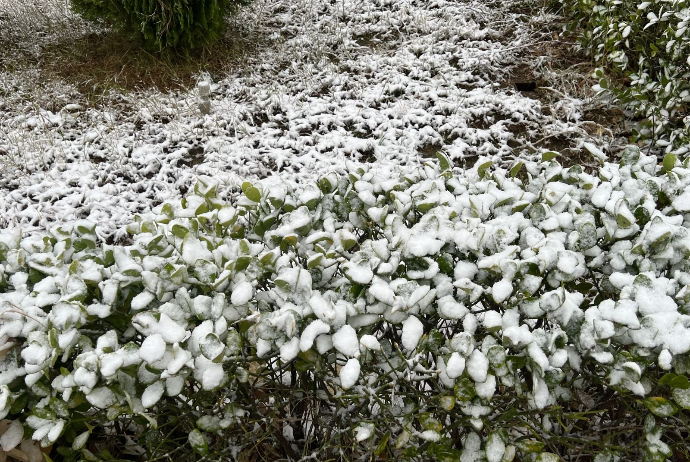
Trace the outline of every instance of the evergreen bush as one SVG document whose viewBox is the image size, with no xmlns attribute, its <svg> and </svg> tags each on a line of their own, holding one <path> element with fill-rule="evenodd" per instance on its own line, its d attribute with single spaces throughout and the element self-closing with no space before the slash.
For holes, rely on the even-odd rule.
<svg viewBox="0 0 690 462">
<path fill-rule="evenodd" d="M 129 459 L 144 452 L 148 460 L 250 460 L 298 460 L 368 460 L 371 455 L 392 460 L 486 461 L 490 462 L 584 460 L 601 462 L 687 460 L 690 416 L 690 165 L 669 154 L 661 164 L 634 146 L 626 150 L 620 163 L 603 163 L 597 173 L 560 165 L 550 152 L 539 162 L 520 161 L 507 171 L 482 158 L 468 171 L 456 171 L 445 157 L 406 174 L 387 176 L 353 165 L 348 176 L 328 175 L 316 183 L 294 188 L 246 183 L 232 204 L 217 199 L 218 183 L 201 177 L 190 195 L 128 225 L 132 244 L 116 246 L 99 243 L 92 223 L 61 224 L 46 232 L 23 236 L 20 230 L 0 233 L 0 419 L 0 442 L 4 450 L 35 449 L 30 440 L 38 441 L 56 461 Z"/>
<path fill-rule="evenodd" d="M 89 20 L 103 20 L 117 28 L 142 38 L 145 44 L 154 49 L 162 50 L 168 48 L 190 49 L 206 46 L 222 37 L 226 27 L 226 19 L 228 15 L 235 13 L 240 6 L 249 4 L 252 0 L 71 0 L 72 7 L 78 13 Z"/>
<path fill-rule="evenodd" d="M 557 5 L 563 7 L 570 24 L 570 29 L 576 33 L 585 49 L 600 68 L 595 72 L 599 82 L 599 90 L 613 96 L 634 115 L 646 119 L 634 136 L 636 140 L 650 140 L 670 151 L 681 147 L 685 153 L 690 142 L 690 2 L 686 0 L 659 0 L 643 1 L 621 0 L 567 0 Z"/>
</svg>

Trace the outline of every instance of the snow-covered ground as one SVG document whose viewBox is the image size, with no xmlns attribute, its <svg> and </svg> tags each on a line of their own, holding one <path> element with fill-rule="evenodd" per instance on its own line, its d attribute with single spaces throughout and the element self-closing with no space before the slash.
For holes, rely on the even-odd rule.
<svg viewBox="0 0 690 462">
<path fill-rule="evenodd" d="M 441 149 L 462 166 L 483 154 L 504 162 L 550 147 L 549 140 L 558 139 L 574 148 L 589 140 L 605 147 L 607 140 L 595 139 L 582 118 L 586 102 L 568 94 L 566 87 L 554 88 L 547 99 L 516 91 L 510 76 L 531 66 L 536 73 L 549 73 L 548 47 L 554 44 L 553 17 L 520 1 L 384 0 L 259 0 L 240 14 L 239 22 L 268 41 L 238 72 L 212 82 L 212 113 L 204 116 L 197 110 L 196 89 L 170 95 L 151 91 L 111 96 L 95 107 L 79 104 L 78 90 L 61 81 L 36 82 L 36 71 L 0 68 L 0 227 L 20 227 L 26 232 L 62 221 L 85 218 L 99 223 L 100 237 L 121 237 L 121 225 L 165 201 L 184 193 L 198 174 L 219 178 L 228 194 L 245 179 L 278 182 L 303 182 L 333 171 L 343 171 L 348 161 L 374 163 L 377 169 L 388 170 L 417 164 Z M 55 2 L 47 17 L 58 11 L 72 34 L 87 33 L 90 28 L 67 13 L 65 0 L 42 0 Z M 59 26 L 37 35 L 19 35 L 33 46 L 66 38 Z M 0 19 L 6 31 L 23 27 L 18 21 L 27 19 L 10 11 Z"/>
</svg>

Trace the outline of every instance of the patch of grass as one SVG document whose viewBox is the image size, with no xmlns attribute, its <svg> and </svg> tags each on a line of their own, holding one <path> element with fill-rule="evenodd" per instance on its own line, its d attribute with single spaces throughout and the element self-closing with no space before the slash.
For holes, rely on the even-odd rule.
<svg viewBox="0 0 690 462">
<path fill-rule="evenodd" d="M 68 1 L 52 0 L 28 2 L 20 7 L 10 5 L 3 13 L 5 0 L 0 0 L 0 71 L 8 73 L 32 73 L 37 84 L 61 82 L 77 89 L 83 104 L 96 105 L 106 102 L 103 97 L 110 94 L 125 94 L 136 91 L 155 90 L 164 94 L 186 89 L 195 84 L 200 74 L 208 74 L 215 80 L 244 66 L 248 59 L 268 41 L 260 34 L 246 26 L 239 18 L 233 18 L 223 38 L 210 46 L 189 51 L 156 53 L 146 49 L 142 42 L 98 24 L 86 22 L 70 13 Z M 32 100 L 32 95 L 26 95 L 26 100 Z"/>
<path fill-rule="evenodd" d="M 44 58 L 40 64 L 44 75 L 49 78 L 53 76 L 74 84 L 85 95 L 95 95 L 110 90 L 125 91 L 156 89 L 164 93 L 187 88 L 195 83 L 198 75 L 203 72 L 209 73 L 214 79 L 243 64 L 249 55 L 256 50 L 259 45 L 257 40 L 244 36 L 239 29 L 233 28 L 223 39 L 208 47 L 185 54 L 164 53 L 159 55 L 146 50 L 141 43 L 114 32 L 102 34 L 89 34 L 72 43 L 63 43 L 49 46 L 44 49 Z"/>
<path fill-rule="evenodd" d="M 31 67 L 39 69 L 41 80 L 61 80 L 76 87 L 88 102 L 97 103 L 103 95 L 113 91 L 124 93 L 139 90 L 158 90 L 162 94 L 188 88 L 195 83 L 199 73 L 208 73 L 215 79 L 241 66 L 252 52 L 256 51 L 259 42 L 242 36 L 237 30 L 229 33 L 222 39 L 208 48 L 199 49 L 192 54 L 155 54 L 145 49 L 141 43 L 114 32 L 87 34 L 74 41 L 46 45 L 37 56 L 13 57 L 10 70 Z"/>
</svg>

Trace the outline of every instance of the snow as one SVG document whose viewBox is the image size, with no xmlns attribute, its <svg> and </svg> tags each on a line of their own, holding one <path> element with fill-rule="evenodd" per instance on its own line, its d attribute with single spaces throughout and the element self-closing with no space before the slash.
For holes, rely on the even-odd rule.
<svg viewBox="0 0 690 462">
<path fill-rule="evenodd" d="M 435 255 L 445 243 L 428 235 L 418 235 L 410 239 L 406 249 L 409 254 L 416 257 L 421 257 L 429 255 Z"/>
<path fill-rule="evenodd" d="M 114 375 L 117 371 L 124 363 L 124 359 L 119 354 L 115 353 L 107 353 L 100 358 L 100 370 L 101 374 L 105 377 L 109 377 Z"/>
<path fill-rule="evenodd" d="M 375 277 L 371 285 L 368 289 L 369 293 L 373 296 L 378 300 L 391 306 L 395 304 L 395 292 L 389 287 L 388 283 L 377 277 Z"/>
<path fill-rule="evenodd" d="M 513 286 L 512 281 L 506 278 L 504 278 L 494 284 L 492 288 L 492 296 L 495 302 L 500 304 L 509 298 L 513 290 Z"/>
<path fill-rule="evenodd" d="M 592 361 L 634 393 L 645 394 L 642 383 L 625 384 L 618 366 L 637 376 L 647 370 L 634 363 L 620 363 L 616 348 L 635 344 L 665 371 L 690 350 L 689 319 L 684 312 L 690 280 L 683 266 L 688 247 L 687 224 L 690 198 L 685 167 L 674 167 L 673 182 L 650 177 L 653 169 L 605 164 L 599 177 L 550 164 L 541 175 L 529 164 L 527 192 L 502 169 L 486 177 L 463 161 L 504 165 L 537 150 L 533 140 L 565 138 L 603 162 L 610 147 L 578 122 L 582 109 L 558 116 L 556 91 L 552 103 L 528 98 L 502 84 L 530 40 L 527 30 L 514 30 L 508 47 L 501 39 L 503 7 L 445 1 L 380 1 L 360 3 L 327 1 L 293 2 L 259 0 L 244 19 L 261 19 L 261 33 L 277 33 L 271 45 L 249 57 L 243 72 L 217 76 L 218 82 L 198 87 L 202 94 L 213 90 L 213 113 L 201 117 L 196 111 L 194 88 L 164 95 L 144 90 L 119 96 L 131 110 L 119 112 L 105 101 L 86 106 L 64 101 L 64 111 L 56 114 L 38 99 L 24 105 L 14 94 L 27 90 L 21 81 L 0 105 L 0 170 L 0 226 L 11 230 L 0 234 L 0 242 L 12 249 L 0 271 L 0 282 L 9 281 L 13 292 L 0 294 L 0 354 L 26 336 L 20 372 L 0 371 L 0 385 L 22 377 L 27 388 L 37 386 L 56 356 L 54 326 L 60 349 L 76 355 L 74 373 L 52 381 L 66 401 L 77 386 L 94 407 L 124 406 L 121 395 L 99 385 L 123 378 L 122 367 L 138 366 L 142 408 L 151 408 L 164 396 L 183 393 L 190 373 L 206 392 L 222 387 L 229 377 L 215 359 L 234 348 L 232 362 L 243 356 L 224 338 L 248 322 L 247 343 L 270 369 L 277 353 L 284 364 L 313 348 L 336 368 L 343 390 L 356 386 L 366 359 L 362 391 L 378 382 L 368 367 L 391 374 L 394 397 L 397 377 L 429 383 L 425 373 L 451 390 L 458 377 L 471 377 L 479 400 L 457 405 L 478 431 L 491 411 L 499 374 L 502 387 L 511 388 L 505 366 L 495 361 L 495 344 L 510 355 L 528 355 L 534 386 L 526 391 L 538 409 L 554 403 L 559 390 L 544 380 L 547 372 Z M 193 219 L 183 239 L 166 231 L 167 240 L 190 270 L 176 282 L 158 275 L 166 259 L 152 254 L 139 258 L 151 233 L 142 232 L 131 247 L 112 247 L 115 265 L 98 264 L 87 252 L 74 258 L 80 274 L 63 275 L 49 265 L 69 245 L 60 240 L 48 254 L 41 240 L 27 234 L 19 251 L 18 236 L 81 216 L 89 219 L 101 239 L 126 242 L 121 226 L 137 215 L 145 219 L 167 199 L 176 199 L 177 215 Z M 240 184 L 247 179 L 267 197 L 285 200 L 293 186 L 347 170 L 356 177 L 350 223 L 336 223 L 317 186 L 301 189 L 290 215 L 268 238 L 300 238 L 286 250 L 263 247 L 250 231 L 241 253 L 253 260 L 248 270 L 229 269 L 238 240 L 224 236 L 216 242 L 205 241 L 200 228 L 208 217 L 247 217 L 236 202 Z M 134 287 L 132 328 L 100 337 L 95 348 L 78 340 L 82 324 L 109 317 Z M 204 182 L 218 182 L 218 195 L 234 204 L 194 217 L 205 199 L 193 195 L 184 208 L 178 200 L 201 174 Z M 434 150 L 445 152 L 459 166 L 446 183 L 428 166 L 417 172 L 425 181 L 396 180 Z M 597 304 L 567 283 L 585 274 L 585 254 L 590 268 L 613 295 Z M 435 365 L 424 364 L 432 355 L 416 354 L 426 325 L 443 333 L 462 331 L 438 348 Z M 19 261 L 27 254 L 51 275 L 33 286 Z M 505 442 L 495 433 L 485 445 L 488 462 L 509 458 Z M 648 192 L 658 180 L 672 204 L 660 214 Z M 469 432 L 461 461 L 481 458 L 479 436 Z M 58 438 L 63 421 L 37 426 L 35 436 Z M 223 287 L 196 286 L 216 269 L 228 276 Z M 585 241 L 580 219 L 597 223 L 586 253 L 579 252 Z M 373 437 L 373 424 L 359 422 L 355 429 L 358 442 Z M 561 346 L 552 327 L 576 330 L 582 331 Z M 433 256 L 445 247 L 456 261 L 442 269 Z M 274 264 L 277 286 L 254 280 Z M 0 437 L 2 448 L 17 444 L 16 428 Z M 347 301 L 339 298 L 356 283 L 368 286 Z M 369 240 L 355 227 L 381 224 Z M 23 168 L 3 164 L 19 153 L 26 156 Z M 415 436 L 438 442 L 440 433 L 430 429 Z M 655 215 L 646 223 L 633 223 L 642 209 Z M 413 271 L 411 258 L 429 263 L 429 270 Z M 430 214 L 408 214 L 409 210 L 439 204 Z M 98 284 L 101 299 L 91 302 L 91 285 Z M 29 138 L 21 150 L 5 140 Z M 10 397 L 0 387 L 0 414 Z M 332 241 L 332 251 L 318 252 L 321 241 Z M 517 205 L 532 207 L 526 216 L 513 211 Z M 339 271 L 338 281 L 327 289 L 327 278 Z M 308 235 L 320 219 L 325 231 Z M 396 200 L 384 207 L 382 191 Z M 393 344 L 399 333 L 404 355 Z M 402 262 L 411 281 L 397 272 Z M 373 44 L 358 39 L 373 32 Z M 163 371 L 160 375 L 147 370 L 147 363 Z M 531 205 L 544 196 L 549 206 Z M 303 259 L 313 272 L 297 268 Z M 626 239 L 644 227 L 639 239 Z"/>
<path fill-rule="evenodd" d="M 493 396 L 496 390 L 496 379 L 494 375 L 489 374 L 484 382 L 478 383 L 475 384 L 475 389 L 478 396 L 485 399 L 490 400 Z"/>
<path fill-rule="evenodd" d="M 419 434 L 419 437 L 427 441 L 433 442 L 437 442 L 441 439 L 441 435 L 436 431 L 432 430 L 425 430 Z"/>
<path fill-rule="evenodd" d="M 145 339 L 142 343 L 139 352 L 141 359 L 151 364 L 160 360 L 164 357 L 166 349 L 166 343 L 161 334 L 153 334 Z"/>
<path fill-rule="evenodd" d="M 492 330 L 496 330 L 501 328 L 503 323 L 502 321 L 502 317 L 500 313 L 495 311 L 488 311 L 484 313 L 484 318 L 482 322 L 485 329 Z"/>
<path fill-rule="evenodd" d="M 143 291 L 134 297 L 131 302 L 131 309 L 135 311 L 139 311 L 145 308 L 155 299 L 155 295 L 148 291 Z"/>
<path fill-rule="evenodd" d="M 324 354 L 329 351 L 333 348 L 333 341 L 331 335 L 322 334 L 317 337 L 315 341 L 317 350 L 320 354 Z"/>
<path fill-rule="evenodd" d="M 244 305 L 250 301 L 254 294 L 254 290 L 252 284 L 246 281 L 243 281 L 236 285 L 233 290 L 231 296 L 230 300 L 233 305 Z"/>
<path fill-rule="evenodd" d="M 403 346 L 406 350 L 411 351 L 416 349 L 419 341 L 424 333 L 424 326 L 418 318 L 414 316 L 409 316 L 403 323 L 401 341 Z"/>
<path fill-rule="evenodd" d="M 64 428 L 66 422 L 61 419 L 56 420 L 54 426 L 50 430 L 46 436 L 47 436 L 48 441 L 52 442 L 56 441 L 61 434 Z M 31 438 L 37 439 L 35 433 Z"/>
<path fill-rule="evenodd" d="M 342 354 L 349 357 L 359 357 L 360 353 L 359 346 L 359 341 L 355 329 L 349 325 L 343 325 L 332 337 L 333 346 Z"/>
<path fill-rule="evenodd" d="M 202 260 L 213 261 L 213 256 L 205 244 L 198 239 L 190 232 L 185 235 L 182 247 L 182 259 L 189 265 L 194 265 L 197 260 Z"/>
<path fill-rule="evenodd" d="M 492 433 L 489 437 L 485 447 L 486 457 L 488 462 L 500 462 L 505 459 L 503 459 L 506 452 L 506 445 L 502 438 L 496 433 Z"/>
<path fill-rule="evenodd" d="M 557 268 L 561 271 L 569 275 L 574 273 L 577 267 L 579 262 L 577 256 L 574 252 L 568 251 L 561 251 L 558 253 L 558 257 Z"/>
<path fill-rule="evenodd" d="M 300 339 L 299 346 L 300 350 L 304 352 L 310 349 L 313 345 L 315 339 L 318 335 L 325 334 L 330 332 L 330 326 L 321 320 L 318 319 L 313 321 L 303 330 L 302 335 Z"/>
<path fill-rule="evenodd" d="M 41 345 L 37 343 L 33 343 L 21 351 L 21 356 L 28 364 L 35 365 L 41 365 L 49 359 L 51 352 L 50 348 L 46 345 Z"/>
<path fill-rule="evenodd" d="M 607 159 L 607 157 L 597 146 L 590 142 L 584 142 L 583 147 L 591 154 L 601 162 L 605 162 Z"/>
<path fill-rule="evenodd" d="M 214 363 L 203 356 L 200 356 L 195 359 L 194 366 L 194 375 L 196 379 L 200 381 L 204 390 L 209 391 L 216 389 L 224 383 L 226 379 L 226 375 L 221 364 Z"/>
<path fill-rule="evenodd" d="M 259 338 L 256 342 L 256 353 L 258 357 L 262 358 L 269 354 L 273 348 L 273 342 L 265 339 Z"/>
<path fill-rule="evenodd" d="M 174 377 L 170 377 L 165 380 L 166 392 L 168 396 L 174 397 L 180 394 L 185 384 L 185 377 L 181 376 L 176 376 Z"/>
<path fill-rule="evenodd" d="M 342 389 L 348 389 L 355 385 L 359 378 L 361 366 L 358 360 L 354 358 L 350 358 L 347 362 L 339 371 L 339 376 Z"/>
<path fill-rule="evenodd" d="M 446 373 L 450 379 L 454 379 L 460 376 L 463 372 L 465 368 L 465 359 L 457 352 L 453 352 L 447 362 L 446 367 Z"/>
<path fill-rule="evenodd" d="M 463 304 L 456 301 L 452 295 L 447 295 L 442 297 L 437 300 L 439 314 L 443 317 L 449 319 L 461 319 L 467 314 L 468 310 Z"/>
<path fill-rule="evenodd" d="M 355 428 L 356 435 L 355 437 L 358 442 L 360 442 L 370 438 L 374 432 L 374 423 L 363 423 Z"/>
<path fill-rule="evenodd" d="M 659 354 L 658 359 L 658 363 L 659 367 L 663 370 L 670 370 L 672 366 L 672 356 L 668 349 L 663 349 Z"/>
<path fill-rule="evenodd" d="M 111 406 L 117 402 L 117 399 L 115 395 L 109 388 L 104 386 L 96 388 L 86 395 L 87 401 L 92 405 L 100 409 L 105 409 Z"/>
<path fill-rule="evenodd" d="M 489 156 L 496 159 L 512 156 L 512 144 L 527 145 L 549 134 L 565 133 L 598 145 L 577 123 L 584 108 L 572 103 L 577 98 L 553 92 L 553 102 L 539 102 L 498 83 L 522 61 L 522 50 L 539 39 L 526 28 L 514 28 L 518 13 L 473 2 L 471 9 L 454 2 L 378 2 L 365 5 L 347 0 L 343 5 L 326 1 L 289 3 L 261 0 L 252 8 L 242 8 L 238 21 L 252 33 L 275 38 L 269 46 L 247 56 L 241 70 L 200 82 L 211 85 L 212 112 L 205 116 L 198 112 L 199 89 L 196 84 L 179 91 L 148 89 L 105 96 L 95 106 L 70 83 L 43 81 L 40 91 L 23 72 L 3 74 L 10 92 L 0 118 L 1 147 L 8 151 L 0 185 L 0 225 L 47 228 L 54 223 L 82 217 L 99 224 L 99 235 L 123 237 L 117 227 L 165 200 L 180 196 L 198 174 L 217 178 L 223 189 L 272 174 L 271 184 L 301 182 L 335 171 L 344 171 L 346 161 L 374 162 L 382 170 L 423 162 L 422 150 L 436 146 L 456 159 Z M 61 41 L 54 34 L 89 34 L 72 25 L 31 34 L 32 47 Z M 184 260 L 210 259 L 207 249 L 190 235 Z M 374 33 L 374 43 L 360 44 L 359 36 Z M 498 40 L 508 28 L 511 40 Z M 53 100 L 44 102 L 44 94 L 54 95 Z"/>
<path fill-rule="evenodd" d="M 172 356 L 166 367 L 166 371 L 170 374 L 177 374 L 192 358 L 192 353 L 180 347 L 178 343 L 174 343 L 172 349 Z"/>
<path fill-rule="evenodd" d="M 299 349 L 300 340 L 298 337 L 294 337 L 280 346 L 280 356 L 282 361 L 288 362 L 295 358 L 299 354 L 300 348 Z"/>
<path fill-rule="evenodd" d="M 24 430 L 23 426 L 19 420 L 16 420 L 11 422 L 9 426 L 5 431 L 0 437 L 0 446 L 4 452 L 8 452 L 14 448 L 19 445 L 22 440 L 24 434 Z"/>
<path fill-rule="evenodd" d="M 147 409 L 155 405 L 161 398 L 165 390 L 165 383 L 161 381 L 157 381 L 147 387 L 144 391 L 141 398 L 142 406 Z"/>
<path fill-rule="evenodd" d="M 673 208 L 681 212 L 690 212 L 690 189 L 686 189 L 683 193 L 674 199 L 671 204 Z"/>
<path fill-rule="evenodd" d="M 467 361 L 466 366 L 467 372 L 474 381 L 478 383 L 484 383 L 487 379 L 489 362 L 485 355 L 480 351 L 475 349 L 472 353 Z"/>
<path fill-rule="evenodd" d="M 335 327 L 345 324 L 346 312 L 342 305 L 335 305 L 321 296 L 321 294 L 315 293 L 309 300 L 309 304 L 316 316 L 323 321 Z"/>
<path fill-rule="evenodd" d="M 373 335 L 365 334 L 360 339 L 360 344 L 367 349 L 377 351 L 381 350 L 381 346 L 377 338 Z"/>
<path fill-rule="evenodd" d="M 372 269 L 368 266 L 363 265 L 349 264 L 352 262 L 347 262 L 345 269 L 346 273 L 353 282 L 361 284 L 367 284 L 371 281 L 373 277 L 373 273 Z"/>
</svg>

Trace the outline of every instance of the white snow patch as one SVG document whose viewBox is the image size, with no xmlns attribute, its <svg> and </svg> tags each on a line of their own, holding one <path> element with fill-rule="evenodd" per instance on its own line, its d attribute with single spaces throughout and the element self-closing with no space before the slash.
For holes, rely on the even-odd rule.
<svg viewBox="0 0 690 462">
<path fill-rule="evenodd" d="M 343 389 L 348 389 L 355 385 L 355 384 L 359 378 L 361 366 L 358 360 L 354 358 L 350 358 L 347 362 L 341 369 L 339 373 L 340 382 Z"/>
<path fill-rule="evenodd" d="M 424 325 L 416 316 L 409 316 L 403 323 L 401 340 L 404 348 L 409 351 L 415 350 L 424 332 Z"/>
<path fill-rule="evenodd" d="M 349 325 L 343 325 L 332 337 L 333 346 L 341 353 L 346 356 L 353 357 L 359 357 L 360 353 L 359 346 L 359 341 L 355 329 Z"/>
</svg>

